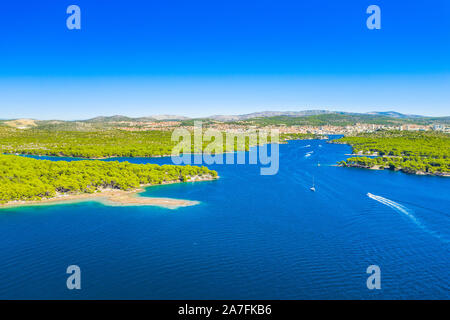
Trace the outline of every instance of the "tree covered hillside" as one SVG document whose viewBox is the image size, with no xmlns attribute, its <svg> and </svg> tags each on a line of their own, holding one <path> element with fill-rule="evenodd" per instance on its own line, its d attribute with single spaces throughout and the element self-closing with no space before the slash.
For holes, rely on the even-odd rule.
<svg viewBox="0 0 450 320">
<path fill-rule="evenodd" d="M 341 165 L 348 166 L 375 167 L 374 166 L 396 170 L 401 170 L 408 173 L 414 173 L 421 172 L 431 174 L 450 174 L 450 135 L 445 133 L 431 132 L 386 131 L 374 133 L 367 133 L 356 136 L 348 136 L 335 141 L 335 143 L 344 143 L 352 145 L 353 149 L 353 153 L 366 154 L 378 153 L 378 156 L 373 158 L 363 157 L 353 157 L 341 162 Z"/>
<path fill-rule="evenodd" d="M 102 188 L 111 188 L 125 190 L 133 189 L 145 184 L 160 184 L 166 182 L 179 182 L 186 181 L 191 177 L 200 176 L 213 178 L 217 177 L 217 172 L 210 170 L 206 167 L 165 165 L 145 164 L 134 164 L 116 161 L 110 162 L 90 160 L 66 162 L 68 161 L 60 161 L 38 160 L 19 156 L 7 155 L 0 155 L 0 203 L 16 200 L 37 200 L 54 196 L 58 193 L 92 193 Z"/>
<path fill-rule="evenodd" d="M 172 148 L 176 143 L 171 141 L 171 133 L 163 131 L 129 132 L 118 130 L 87 131 L 64 131 L 37 129 L 28 129 L 24 130 L 7 128 L 0 128 L 0 153 L 13 153 L 42 155 L 96 158 L 118 156 L 128 157 L 133 156 L 137 157 L 170 155 Z"/>
<path fill-rule="evenodd" d="M 115 129 L 109 129 L 93 131 L 54 130 L 33 128 L 24 130 L 5 127 L 0 127 L 0 153 L 7 154 L 15 154 L 61 156 L 87 158 L 128 157 L 147 157 L 170 156 L 173 148 L 177 145 L 179 141 L 172 141 L 172 132 L 159 130 L 139 131 L 133 132 Z M 227 144 L 225 132 L 218 131 L 218 135 L 222 134 L 223 146 L 223 151 L 237 151 L 248 150 L 253 143 L 247 137 L 242 140 L 236 138 L 234 143 Z M 199 152 L 205 149 L 211 142 L 205 140 L 199 149 L 194 144 L 194 138 L 191 132 L 191 145 L 185 143 L 183 152 Z M 306 134 L 280 134 L 280 141 L 295 139 L 309 139 L 317 136 Z M 246 136 L 242 133 L 236 133 L 236 136 Z M 260 143 L 258 138 L 255 143 Z"/>
</svg>

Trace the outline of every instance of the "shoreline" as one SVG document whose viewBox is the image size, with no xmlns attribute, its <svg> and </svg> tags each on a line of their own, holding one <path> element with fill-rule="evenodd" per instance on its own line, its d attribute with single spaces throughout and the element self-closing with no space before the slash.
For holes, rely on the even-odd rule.
<svg viewBox="0 0 450 320">
<path fill-rule="evenodd" d="M 389 167 L 385 167 L 377 165 L 371 166 L 372 167 L 361 165 L 354 164 L 340 165 L 338 164 L 334 166 L 341 167 L 356 168 L 370 170 L 376 170 L 378 171 L 383 170 L 387 170 L 397 172 L 401 171 L 403 173 L 422 176 L 429 176 L 446 177 L 450 177 L 450 173 L 431 173 L 420 171 L 411 172 L 403 170 L 403 168 L 396 168 L 392 169 Z"/>
<path fill-rule="evenodd" d="M 397 172 L 399 171 L 403 173 L 408 174 L 420 176 L 431 176 L 442 177 L 446 178 L 450 177 L 450 172 L 434 172 L 434 173 L 422 171 L 415 171 L 408 169 L 405 170 L 403 167 L 396 167 L 392 168 L 388 166 L 378 165 L 379 164 L 368 166 L 370 165 L 366 165 L 354 163 L 348 163 L 344 164 L 338 164 L 335 166 L 342 167 L 348 167 L 364 169 L 369 170 L 387 170 Z M 339 139 L 330 141 L 330 143 L 342 145 L 349 145 L 352 149 L 352 153 L 346 153 L 345 156 L 359 157 L 376 158 L 402 158 L 402 156 L 386 155 L 387 154 L 379 155 L 379 151 L 375 151 L 370 154 L 359 153 L 355 153 L 355 149 L 353 145 L 347 142 L 342 142 Z M 344 160 L 345 162 L 349 159 L 345 159 L 347 160 Z"/>
<path fill-rule="evenodd" d="M 60 154 L 56 155 L 38 154 L 16 153 L 2 153 L 5 155 L 10 155 L 28 157 L 40 157 L 61 158 L 65 158 L 83 160 L 107 160 L 119 158 L 139 158 L 148 159 L 157 158 L 172 157 L 172 154 L 164 155 L 158 155 L 136 156 L 124 156 L 118 155 L 99 157 L 91 157 L 75 156 Z M 290 139 L 280 140 L 277 144 L 286 144 L 290 141 L 315 140 L 328 140 L 328 137 L 307 137 L 309 138 L 297 139 Z M 249 150 L 234 150 L 232 151 L 224 151 L 216 154 L 215 153 L 211 155 L 218 155 L 230 153 L 245 152 L 249 152 Z M 178 156 L 187 155 L 203 155 L 204 153 L 195 152 L 179 154 Z M 257 144 L 248 147 L 263 146 L 264 144 Z M 270 144 L 272 143 L 265 143 Z"/>
<path fill-rule="evenodd" d="M 171 209 L 196 205 L 200 203 L 199 201 L 186 200 L 182 199 L 152 197 L 140 196 L 139 194 L 145 191 L 145 189 L 153 186 L 157 186 L 169 184 L 182 183 L 181 181 L 174 181 L 172 182 L 165 182 L 161 184 L 151 185 L 142 185 L 136 189 L 130 190 L 111 189 L 111 188 L 100 189 L 94 193 L 63 194 L 59 194 L 55 197 L 38 200 L 19 200 L 11 201 L 6 203 L 0 204 L 0 209 L 25 207 L 32 206 L 40 206 L 65 204 L 95 201 L 108 206 L 156 206 Z M 195 177 L 185 182 L 208 181 L 212 181 L 218 179 L 210 176 L 206 178 L 199 177 Z"/>
</svg>

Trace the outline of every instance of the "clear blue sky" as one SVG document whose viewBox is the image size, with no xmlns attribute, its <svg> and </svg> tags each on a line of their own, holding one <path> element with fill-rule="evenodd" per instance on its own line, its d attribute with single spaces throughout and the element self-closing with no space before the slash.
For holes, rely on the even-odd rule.
<svg viewBox="0 0 450 320">
<path fill-rule="evenodd" d="M 267 110 L 289 110 L 322 109 L 363 112 L 378 110 L 394 110 L 399 112 L 429 115 L 450 115 L 450 3 L 445 0 L 376 0 L 364 1 L 334 0 L 308 1 L 266 0 L 248 1 L 124 0 L 16 1 L 3 2 L 0 11 L 0 118 L 82 119 L 100 115 L 123 114 L 133 116 L 160 114 L 179 114 L 191 116 L 204 116 L 214 114 L 237 114 Z M 67 30 L 66 25 L 66 7 L 75 3 L 81 7 L 81 30 Z M 381 30 L 368 30 L 366 26 L 366 9 L 371 3 L 381 7 Z"/>
</svg>

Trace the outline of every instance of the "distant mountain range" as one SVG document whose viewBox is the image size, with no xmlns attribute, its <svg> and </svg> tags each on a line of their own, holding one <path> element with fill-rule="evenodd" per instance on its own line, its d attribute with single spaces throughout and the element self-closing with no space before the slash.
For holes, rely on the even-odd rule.
<svg viewBox="0 0 450 320">
<path fill-rule="evenodd" d="M 336 112 L 325 110 L 305 110 L 303 111 L 266 111 L 240 115 L 214 115 L 206 118 L 210 119 L 222 121 L 231 121 L 246 120 L 254 118 L 261 118 L 279 116 L 299 117 L 306 116 L 335 113 Z"/>
<path fill-rule="evenodd" d="M 369 112 L 366 114 L 372 115 L 376 115 L 385 116 L 389 117 L 406 119 L 417 118 L 425 118 L 425 116 L 418 115 L 404 114 L 393 111 L 388 111 L 384 112 Z"/>
<path fill-rule="evenodd" d="M 227 122 L 228 121 L 235 121 L 246 120 L 254 118 L 264 118 L 281 116 L 286 117 L 302 117 L 326 114 L 359 115 L 367 115 L 389 117 L 389 118 L 406 119 L 433 118 L 419 115 L 404 114 L 393 111 L 386 111 L 380 112 L 376 111 L 364 113 L 355 113 L 338 111 L 320 110 L 305 110 L 303 111 L 267 111 L 238 115 L 214 115 L 206 117 L 202 117 L 201 119 L 208 119 Z M 177 115 L 155 115 L 144 117 L 133 118 L 116 114 L 115 116 L 101 116 L 86 120 L 81 120 L 87 122 L 107 122 L 130 121 L 144 121 L 167 120 L 189 120 L 189 117 Z"/>
<path fill-rule="evenodd" d="M 113 116 L 100 116 L 90 119 L 86 120 L 82 120 L 80 121 L 89 122 L 96 122 L 94 123 L 103 122 L 109 122 L 132 121 L 148 121 L 173 120 L 187 120 L 191 118 L 183 116 L 175 115 L 156 115 L 147 117 L 143 117 L 133 118 L 125 116 L 119 115 L 115 115 Z"/>
<path fill-rule="evenodd" d="M 417 115 L 405 114 L 393 111 L 376 111 L 364 113 L 354 113 L 338 111 L 320 110 L 306 110 L 302 111 L 267 111 L 236 115 L 216 115 L 200 118 L 194 118 L 201 120 L 212 120 L 225 122 L 236 121 L 245 121 L 250 120 L 265 124 L 275 124 L 280 123 L 301 125 L 327 123 L 392 123 L 421 123 L 450 124 L 450 117 L 433 117 Z M 106 124 L 116 124 L 119 122 L 140 122 L 163 121 L 191 121 L 195 119 L 178 115 L 154 115 L 146 117 L 138 117 L 134 118 L 121 115 L 116 115 L 112 116 L 100 116 L 85 120 L 68 121 L 56 120 L 45 120 L 23 119 L 1 120 L 0 123 L 13 127 L 24 128 L 49 126 L 52 127 L 56 126 L 68 128 L 88 127 L 97 127 Z"/>
</svg>

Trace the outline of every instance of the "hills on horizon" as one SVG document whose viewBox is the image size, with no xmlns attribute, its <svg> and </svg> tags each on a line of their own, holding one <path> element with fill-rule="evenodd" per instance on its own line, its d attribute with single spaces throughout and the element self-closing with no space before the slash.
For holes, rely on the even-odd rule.
<svg viewBox="0 0 450 320">
<path fill-rule="evenodd" d="M 418 115 L 405 114 L 394 111 L 377 111 L 362 113 L 322 110 L 287 111 L 266 111 L 237 115 L 213 115 L 208 117 L 194 118 L 178 115 L 155 115 L 143 117 L 130 117 L 122 115 L 106 116 L 100 116 L 84 120 L 49 120 L 21 119 L 1 120 L 0 123 L 13 127 L 22 129 L 36 127 L 47 128 L 61 127 L 79 129 L 108 125 L 116 126 L 121 122 L 142 122 L 165 121 L 181 121 L 183 125 L 192 125 L 194 120 L 201 120 L 225 122 L 240 122 L 247 123 L 251 122 L 260 125 L 275 125 L 279 124 L 292 125 L 309 125 L 318 126 L 327 124 L 334 125 L 346 125 L 358 123 L 387 124 L 441 124 L 450 125 L 450 116 L 440 117 L 434 117 Z"/>
<path fill-rule="evenodd" d="M 245 120 L 255 118 L 262 118 L 282 116 L 285 117 L 298 117 L 313 116 L 327 114 L 355 115 L 375 115 L 406 119 L 409 118 L 428 118 L 425 116 L 404 114 L 393 111 L 379 112 L 377 111 L 364 113 L 348 112 L 338 111 L 322 110 L 317 110 L 291 111 L 270 111 L 256 112 L 247 114 L 226 116 L 228 115 L 215 115 L 207 118 L 209 119 L 225 121 L 234 121 Z"/>
<path fill-rule="evenodd" d="M 198 117 L 198 118 L 179 115 L 168 115 L 164 114 L 141 117 L 130 117 L 122 115 L 104 116 L 100 116 L 84 120 L 71 120 L 69 121 L 88 122 L 94 123 L 97 122 L 108 122 L 131 121 L 150 121 L 181 120 L 204 119 L 221 121 L 225 122 L 247 120 L 257 118 L 282 117 L 304 117 L 330 114 L 349 115 L 372 116 L 376 116 L 403 119 L 412 119 L 427 118 L 432 119 L 445 118 L 449 118 L 448 116 L 440 117 L 425 116 L 421 115 L 405 114 L 394 111 L 377 111 L 362 113 L 352 112 L 334 111 L 318 109 L 316 110 L 290 111 L 269 111 L 255 112 L 246 114 L 234 115 L 215 115 L 204 117 Z"/>
</svg>

